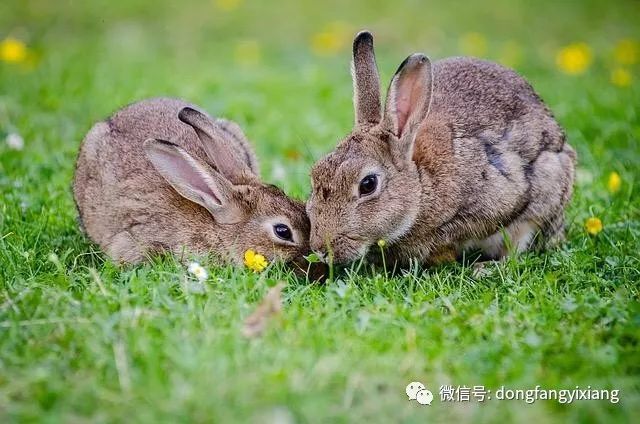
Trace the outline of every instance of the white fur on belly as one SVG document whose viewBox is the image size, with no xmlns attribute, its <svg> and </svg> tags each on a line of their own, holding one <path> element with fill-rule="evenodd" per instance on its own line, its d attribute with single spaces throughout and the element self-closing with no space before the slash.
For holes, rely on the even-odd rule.
<svg viewBox="0 0 640 424">
<path fill-rule="evenodd" d="M 466 249 L 480 249 L 487 256 L 498 258 L 505 256 L 509 253 L 505 244 L 505 236 L 508 237 L 509 244 L 518 254 L 528 249 L 532 240 L 539 228 L 536 224 L 531 221 L 516 221 L 510 225 L 503 231 L 499 231 L 484 239 L 480 240 L 471 240 L 467 241 L 462 245 Z"/>
</svg>

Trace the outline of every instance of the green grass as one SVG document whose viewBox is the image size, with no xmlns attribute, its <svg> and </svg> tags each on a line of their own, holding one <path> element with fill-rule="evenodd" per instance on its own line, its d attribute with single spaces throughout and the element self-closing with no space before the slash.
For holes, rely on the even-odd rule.
<svg viewBox="0 0 640 424">
<path fill-rule="evenodd" d="M 395 422 L 456 421 L 631 422 L 640 414 L 640 207 L 638 181 L 640 174 L 640 75 L 638 63 L 627 67 L 633 78 L 630 88 L 617 88 L 609 82 L 615 43 L 622 38 L 640 39 L 637 2 L 494 2 L 451 7 L 445 3 L 346 2 L 249 2 L 225 13 L 210 2 L 64 2 L 8 0 L 0 5 L 0 39 L 10 34 L 27 42 L 33 57 L 31 66 L 0 63 L 0 422 L 245 422 Z M 187 98 L 214 114 L 238 121 L 254 143 L 267 181 L 278 183 L 290 194 L 303 199 L 308 194 L 310 165 L 351 129 L 352 117 L 348 41 L 336 55 L 318 56 L 310 49 L 310 37 L 335 20 L 346 22 L 350 34 L 363 26 L 374 30 L 384 84 L 404 56 L 419 49 L 437 58 L 461 53 L 461 37 L 476 31 L 487 39 L 485 57 L 501 61 L 508 46 L 517 53 L 512 65 L 532 82 L 566 129 L 580 161 L 574 198 L 568 211 L 568 242 L 555 251 L 512 258 L 475 277 L 471 268 L 457 263 L 390 278 L 381 270 L 339 273 L 327 286 L 308 285 L 275 267 L 258 276 L 244 270 L 216 266 L 202 257 L 211 274 L 202 293 L 187 284 L 185 268 L 169 256 L 142 266 L 121 268 L 110 262 L 82 236 L 77 226 L 70 187 L 78 144 L 91 125 L 125 104 L 148 96 L 169 95 Z M 563 405 L 553 401 L 497 401 L 442 404 L 437 397 L 431 408 L 407 401 L 403 388 L 418 379 L 436 393 L 442 384 L 515 388 L 573 388 L 577 385 L 620 390 L 620 403 L 582 400 Z M 242 324 L 272 284 L 285 279 L 284 310 L 260 339 L 247 340 L 240 335 Z M 555 68 L 555 53 L 567 43 L 587 41 L 595 58 L 585 75 L 565 76 Z M 238 64 L 236 43 L 257 40 L 261 56 L 256 64 Z M 591 215 L 603 219 L 604 232 L 591 238 L 582 225 Z M 26 140 L 23 151 L 10 150 L 3 141 L 6 134 L 16 132 Z M 614 195 L 606 191 L 607 176 L 614 170 L 623 177 L 622 189 Z M 271 169 L 279 162 L 289 173 L 284 181 L 273 180 Z"/>
</svg>

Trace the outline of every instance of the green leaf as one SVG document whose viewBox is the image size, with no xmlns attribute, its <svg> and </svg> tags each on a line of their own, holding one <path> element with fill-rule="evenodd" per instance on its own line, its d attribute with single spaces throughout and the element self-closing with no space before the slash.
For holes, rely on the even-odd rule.
<svg viewBox="0 0 640 424">
<path fill-rule="evenodd" d="M 305 259 L 310 263 L 316 263 L 320 262 L 320 258 L 314 253 L 312 253 L 307 256 L 305 256 Z"/>
</svg>

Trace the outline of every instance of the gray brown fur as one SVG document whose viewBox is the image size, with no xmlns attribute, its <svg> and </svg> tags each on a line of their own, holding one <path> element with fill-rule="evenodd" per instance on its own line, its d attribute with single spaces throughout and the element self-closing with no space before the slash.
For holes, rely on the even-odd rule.
<svg viewBox="0 0 640 424">
<path fill-rule="evenodd" d="M 380 121 L 382 112 L 381 110 L 379 76 L 377 68 L 375 65 L 375 57 L 373 53 L 373 39 L 370 33 L 364 31 L 356 35 L 353 45 L 353 59 L 351 69 L 353 80 L 354 102 L 356 112 L 355 117 L 356 124 L 361 126 L 374 125 Z M 356 68 L 360 72 L 359 77 L 355 78 Z"/>
<path fill-rule="evenodd" d="M 88 236 L 117 262 L 136 263 L 157 252 L 168 251 L 178 254 L 213 254 L 222 260 L 241 264 L 244 252 L 251 248 L 270 259 L 299 260 L 308 252 L 309 223 L 302 203 L 289 198 L 278 188 L 264 184 L 259 179 L 258 163 L 249 143 L 236 123 L 224 120 L 212 120 L 205 114 L 194 111 L 189 119 L 198 123 L 194 126 L 181 122 L 178 116 L 184 108 L 198 108 L 180 100 L 160 98 L 135 103 L 117 112 L 110 118 L 93 126 L 83 141 L 78 158 L 73 190 L 80 217 Z M 209 210 L 179 194 L 151 163 L 149 154 L 145 149 L 180 153 L 193 160 L 216 184 L 225 200 L 224 207 L 215 208 L 215 218 Z M 280 243 L 274 240 L 270 229 L 264 225 L 271 220 L 285 220 L 295 233 L 295 243 Z M 237 168 L 242 170 L 242 175 L 232 171 L 222 176 L 216 163 L 216 152 L 234 160 Z M 207 133 L 215 135 L 216 139 L 202 140 L 193 129 L 203 125 Z"/>
<path fill-rule="evenodd" d="M 391 84 L 384 118 L 376 125 L 358 126 L 328 155 L 316 163 L 312 171 L 312 194 L 306 206 L 312 225 L 310 246 L 321 254 L 330 253 L 337 263 L 349 262 L 365 254 L 378 239 L 385 239 L 389 244 L 386 253 L 388 260 L 406 264 L 412 257 L 426 264 L 448 252 L 456 254 L 467 248 L 479 247 L 490 257 L 499 258 L 507 253 L 502 228 L 520 252 L 535 245 L 545 247 L 557 243 L 564 235 L 564 210 L 571 197 L 575 171 L 576 153 L 565 141 L 564 132 L 540 98 L 520 75 L 497 64 L 473 58 L 457 57 L 418 65 L 414 58 L 411 66 L 425 66 L 421 75 L 409 77 L 404 93 L 396 94 L 403 81 L 403 63 Z M 394 124 L 393 105 L 400 98 L 411 98 L 411 114 L 421 122 L 414 134 L 399 134 Z M 382 188 L 376 198 L 362 200 L 354 193 L 365 169 L 381 172 Z M 426 114 L 420 115 L 420 102 L 430 105 Z M 371 69 L 363 69 L 362 74 L 371 75 Z M 425 58 L 422 54 L 409 57 Z M 432 83 L 432 95 L 427 94 Z"/>
</svg>

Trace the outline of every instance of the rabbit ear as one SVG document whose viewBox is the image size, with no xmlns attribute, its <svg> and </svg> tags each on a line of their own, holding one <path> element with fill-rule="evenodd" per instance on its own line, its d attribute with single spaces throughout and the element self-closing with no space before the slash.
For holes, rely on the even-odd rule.
<svg viewBox="0 0 640 424">
<path fill-rule="evenodd" d="M 426 116 L 429 110 L 432 94 L 432 68 L 430 60 L 424 54 L 413 54 L 405 59 L 399 67 L 391 81 L 387 96 L 385 113 L 383 125 L 400 139 L 401 149 L 404 153 L 408 153 L 410 158 L 412 154 L 413 143 L 419 126 Z"/>
<path fill-rule="evenodd" d="M 354 89 L 354 99 L 355 117 L 356 125 L 378 124 L 381 119 L 381 108 L 380 81 L 374 54 L 373 37 L 371 33 L 367 31 L 361 31 L 356 36 L 353 43 L 353 57 L 351 69 Z"/>
<path fill-rule="evenodd" d="M 232 145 L 228 135 L 209 118 L 202 113 L 189 107 L 185 107 L 179 112 L 178 117 L 181 121 L 193 127 L 202 142 L 204 149 L 208 156 L 215 164 L 219 172 L 232 182 L 236 184 L 246 183 L 257 179 L 256 175 L 252 171 L 248 163 L 248 158 L 244 158 L 239 150 Z"/>
<path fill-rule="evenodd" d="M 183 197 L 206 208 L 218 222 L 231 223 L 239 220 L 238 208 L 233 206 L 233 185 L 218 173 L 206 167 L 177 145 L 168 141 L 153 139 L 149 139 L 144 142 L 144 149 L 147 157 L 165 180 Z"/>
</svg>

